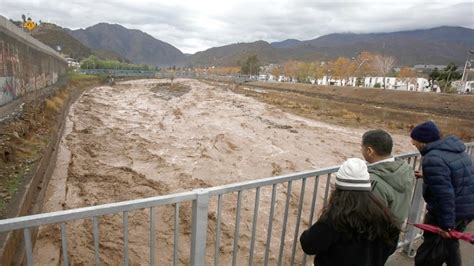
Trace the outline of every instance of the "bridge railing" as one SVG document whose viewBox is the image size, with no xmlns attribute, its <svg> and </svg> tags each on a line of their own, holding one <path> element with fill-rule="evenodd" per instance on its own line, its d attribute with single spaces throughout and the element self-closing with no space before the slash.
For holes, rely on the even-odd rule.
<svg viewBox="0 0 474 266">
<path fill-rule="evenodd" d="M 173 246 L 170 253 L 166 254 L 176 266 L 183 258 L 192 265 L 238 265 L 242 264 L 285 265 L 305 265 L 311 262 L 299 247 L 299 235 L 316 221 L 317 217 L 328 201 L 335 174 L 339 167 L 333 167 L 207 188 L 168 195 L 120 202 L 0 220 L 0 232 L 9 232 L 15 230 L 23 230 L 24 246 L 27 265 L 33 265 L 33 245 L 31 241 L 32 228 L 59 223 L 61 236 L 62 260 L 65 266 L 69 263 L 68 246 L 74 239 L 68 239 L 67 222 L 85 219 L 91 220 L 91 225 L 96 265 L 100 264 L 99 226 L 100 220 L 107 215 L 120 215 L 122 220 L 123 248 L 122 256 L 124 266 L 129 264 L 129 211 L 145 210 L 148 214 L 149 256 L 145 261 L 151 265 L 155 265 L 157 253 L 156 240 L 156 210 L 161 206 L 174 207 Z M 418 179 L 414 188 L 410 213 L 402 231 L 399 244 L 409 255 L 413 255 L 413 242 L 419 235 L 419 230 L 408 224 L 420 222 L 424 209 L 424 202 L 421 194 L 422 180 Z M 188 254 L 183 254 L 183 245 L 178 240 L 184 236 L 180 229 L 180 206 L 191 203 L 191 228 Z M 420 156 L 417 152 L 395 156 L 395 160 L 405 160 L 415 169 L 420 168 Z M 473 159 L 474 142 L 466 144 L 468 153 Z"/>
<path fill-rule="evenodd" d="M 139 70 L 135 70 L 113 69 L 81 69 L 80 68 L 79 73 L 83 74 L 98 75 L 109 75 L 117 77 L 147 77 L 151 78 L 156 76 L 160 72 L 155 71 Z"/>
</svg>

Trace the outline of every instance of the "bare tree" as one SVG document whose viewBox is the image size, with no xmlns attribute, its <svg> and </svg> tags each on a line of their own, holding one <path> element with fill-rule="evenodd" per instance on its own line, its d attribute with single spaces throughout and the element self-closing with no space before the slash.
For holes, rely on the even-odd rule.
<svg viewBox="0 0 474 266">
<path fill-rule="evenodd" d="M 386 86 L 386 77 L 388 73 L 392 70 L 395 64 L 395 58 L 390 56 L 376 55 L 374 59 L 374 64 L 379 73 L 383 76 L 383 87 L 385 90 Z"/>
</svg>

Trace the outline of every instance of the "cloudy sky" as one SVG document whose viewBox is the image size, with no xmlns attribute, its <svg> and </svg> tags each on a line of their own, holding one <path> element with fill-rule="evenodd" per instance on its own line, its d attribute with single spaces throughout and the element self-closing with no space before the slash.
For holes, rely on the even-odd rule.
<svg viewBox="0 0 474 266">
<path fill-rule="evenodd" d="M 0 14 L 8 18 L 19 20 L 22 14 L 26 14 L 34 19 L 53 23 L 72 29 L 85 28 L 100 22 L 116 23 L 132 29 L 138 29 L 146 32 L 158 39 L 169 43 L 186 53 L 193 53 L 213 47 L 239 42 L 250 42 L 258 40 L 273 41 L 280 41 L 291 38 L 302 40 L 312 39 L 325 34 L 340 32 L 366 33 L 373 32 L 387 32 L 403 30 L 422 29 L 445 25 L 474 28 L 474 2 L 449 0 L 433 1 L 411 0 L 348 1 L 328 0 L 311 1 L 307 0 L 273 0 L 269 1 L 225 0 L 188 0 L 184 1 L 174 0 L 159 1 L 141 0 L 120 1 L 106 0 L 93 1 L 75 0 L 60 1 L 54 0 L 0 0 Z"/>
</svg>

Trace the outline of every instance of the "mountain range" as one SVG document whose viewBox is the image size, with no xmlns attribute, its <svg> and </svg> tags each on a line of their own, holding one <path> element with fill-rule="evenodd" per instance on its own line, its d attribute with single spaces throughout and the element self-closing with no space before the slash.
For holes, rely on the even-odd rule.
<svg viewBox="0 0 474 266">
<path fill-rule="evenodd" d="M 51 47 L 55 50 L 59 50 L 63 53 L 68 55 L 74 58 L 83 58 L 93 54 L 92 49 L 79 42 L 73 37 L 67 34 L 64 29 L 54 24 L 48 23 L 41 23 L 35 30 L 31 32 L 31 35 L 45 44 Z"/>
<path fill-rule="evenodd" d="M 63 52 L 70 51 L 71 54 L 81 58 L 85 55 L 92 53 L 106 58 L 115 57 L 135 63 L 155 65 L 160 67 L 177 66 L 237 66 L 249 56 L 256 54 L 261 63 L 283 63 L 288 60 L 313 61 L 329 61 L 341 56 L 351 58 L 364 51 L 394 56 L 398 66 L 403 66 L 419 64 L 430 64 L 443 65 L 453 62 L 459 66 L 463 65 L 467 56 L 467 52 L 474 48 L 474 30 L 469 28 L 444 26 L 430 29 L 381 33 L 358 34 L 352 33 L 337 33 L 326 35 L 310 40 L 302 40 L 290 39 L 279 42 L 270 43 L 262 40 L 248 43 L 236 43 L 212 48 L 189 55 L 182 53 L 179 49 L 148 34 L 139 30 L 129 29 L 117 24 L 100 23 L 87 28 L 75 30 L 63 29 L 70 36 L 58 35 L 61 28 L 49 27 L 49 33 L 35 33 L 36 37 L 51 46 L 58 43 L 57 38 L 62 39 L 62 43 L 70 43 L 70 45 L 64 45 Z"/>
<path fill-rule="evenodd" d="M 117 53 L 134 63 L 154 65 L 162 67 L 163 66 L 181 65 L 185 64 L 186 56 L 177 48 L 165 42 L 159 40 L 146 33 L 139 30 L 129 29 L 117 24 L 100 23 L 85 29 L 71 30 L 67 30 L 68 33 L 85 45 L 91 48 L 96 49 L 109 50 Z"/>
<path fill-rule="evenodd" d="M 464 65 L 468 51 L 474 49 L 474 30 L 469 28 L 444 26 L 425 30 L 404 31 L 388 33 L 373 33 L 367 34 L 339 33 L 326 35 L 310 40 L 302 41 L 291 39 L 279 42 L 269 43 L 262 41 L 234 44 L 209 49 L 191 56 L 191 63 L 202 65 L 236 65 L 236 62 L 250 54 L 256 54 L 263 63 L 282 63 L 289 59 L 308 61 L 318 60 L 323 61 L 333 60 L 340 56 L 344 56 L 349 58 L 356 57 L 358 53 L 365 51 L 393 56 L 397 59 L 396 65 L 435 64 L 441 65 L 453 62 L 458 65 Z"/>
<path fill-rule="evenodd" d="M 96 55 L 98 58 L 106 60 L 116 60 L 125 62 L 129 61 L 123 57 L 119 54 L 109 50 L 97 49 L 93 49 L 83 44 L 79 41 L 66 32 L 68 31 L 54 24 L 50 23 L 41 23 L 35 30 L 31 32 L 32 36 L 56 50 L 60 50 L 64 54 L 68 55 L 70 57 L 78 59 L 82 59 L 87 57 L 91 55 Z"/>
</svg>

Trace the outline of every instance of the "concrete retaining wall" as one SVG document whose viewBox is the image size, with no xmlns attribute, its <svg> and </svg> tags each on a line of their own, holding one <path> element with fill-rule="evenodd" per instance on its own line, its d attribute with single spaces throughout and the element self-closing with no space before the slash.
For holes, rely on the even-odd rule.
<svg viewBox="0 0 474 266">
<path fill-rule="evenodd" d="M 39 41 L 35 39 L 5 18 L 0 15 L 0 106 L 4 105 L 32 91 L 39 90 L 55 83 L 60 75 L 65 73 L 67 66 L 67 62 L 62 56 L 52 49 Z"/>
<path fill-rule="evenodd" d="M 17 193 L 15 200 L 18 208 L 9 210 L 6 215 L 9 218 L 41 213 L 47 188 L 56 165 L 58 149 L 64 130 L 67 115 L 71 106 L 82 94 L 83 89 L 73 89 L 69 91 L 70 95 L 58 118 L 59 124 L 56 130 L 53 130 L 53 134 L 48 145 L 45 149 L 41 158 L 35 168 L 31 175 L 25 176 L 24 185 Z M 25 257 L 23 237 L 23 232 L 19 230 L 0 234 L 0 265 L 24 265 Z M 31 239 L 33 246 L 36 240 L 38 227 L 35 227 L 31 229 Z"/>
</svg>

